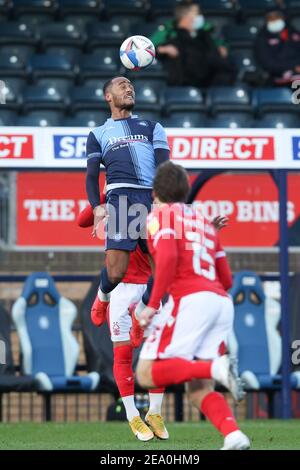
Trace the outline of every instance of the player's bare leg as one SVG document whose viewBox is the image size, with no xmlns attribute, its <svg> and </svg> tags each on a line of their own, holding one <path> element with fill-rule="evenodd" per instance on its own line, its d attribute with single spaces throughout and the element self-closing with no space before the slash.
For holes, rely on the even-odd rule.
<svg viewBox="0 0 300 470">
<path fill-rule="evenodd" d="M 106 265 L 102 270 L 100 276 L 100 284 L 97 295 L 94 301 L 91 311 L 91 319 L 94 324 L 99 327 L 105 322 L 106 318 L 107 309 L 110 297 L 110 292 L 121 282 L 127 271 L 130 257 L 130 252 L 121 250 L 107 250 L 106 255 Z"/>
<path fill-rule="evenodd" d="M 248 438 L 239 428 L 232 412 L 224 396 L 221 394 L 214 391 L 214 383 L 212 380 L 203 379 L 199 380 L 193 380 L 187 384 L 187 390 L 192 403 L 198 411 L 200 410 L 213 425 L 224 437 L 224 445 L 221 450 L 245 450 L 250 448 L 250 442 Z"/>
</svg>

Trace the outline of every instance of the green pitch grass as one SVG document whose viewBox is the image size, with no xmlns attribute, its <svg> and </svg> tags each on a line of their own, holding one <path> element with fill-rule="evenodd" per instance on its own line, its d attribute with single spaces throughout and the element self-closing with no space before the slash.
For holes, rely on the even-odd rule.
<svg viewBox="0 0 300 470">
<path fill-rule="evenodd" d="M 168 424 L 168 429 L 170 433 L 170 439 L 166 441 L 153 440 L 147 443 L 143 443 L 136 440 L 126 423 L 101 423 L 69 423 L 65 424 L 49 423 L 34 424 L 36 423 L 0 424 L 0 450 L 13 450 L 17 449 L 34 450 L 87 450 L 91 449 L 98 450 L 133 450 L 140 449 L 145 451 L 165 449 L 170 450 L 181 450 L 185 449 L 192 450 L 208 450 L 219 449 L 222 444 L 222 439 L 209 423 L 204 422 L 198 423 L 176 423 Z M 300 421 L 259 420 L 242 422 L 241 427 L 251 440 L 253 449 L 300 449 Z"/>
</svg>

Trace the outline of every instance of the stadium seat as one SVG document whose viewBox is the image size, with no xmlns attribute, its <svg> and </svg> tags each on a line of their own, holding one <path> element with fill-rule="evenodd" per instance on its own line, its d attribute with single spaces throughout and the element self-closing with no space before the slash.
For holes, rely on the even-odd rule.
<svg viewBox="0 0 300 470">
<path fill-rule="evenodd" d="M 289 88 L 280 87 L 276 88 L 264 88 L 258 89 L 254 91 L 253 99 L 258 111 L 259 115 L 262 115 L 266 112 L 292 112 L 299 113 L 298 106 L 293 105 L 292 98 L 293 90 Z"/>
<path fill-rule="evenodd" d="M 63 121 L 62 125 L 70 127 L 86 127 L 91 128 L 96 127 L 101 125 L 108 119 L 110 115 L 108 111 L 94 111 L 80 111 L 76 112 L 73 116 L 67 116 Z"/>
<path fill-rule="evenodd" d="M 18 57 L 20 57 L 25 61 L 27 61 L 29 57 L 35 53 L 35 47 L 31 45 L 28 45 L 16 44 L 14 45 L 0 45 L 0 51 L 1 55 L 3 53 L 8 54 L 12 56 L 14 55 Z"/>
<path fill-rule="evenodd" d="M 21 344 L 23 369 L 25 373 L 33 375 L 38 382 L 41 390 L 50 391 L 84 391 L 88 392 L 96 389 L 99 383 L 100 377 L 97 372 L 91 372 L 83 377 L 74 375 L 75 369 L 79 354 L 79 345 L 72 332 L 72 325 L 77 314 L 76 306 L 67 299 L 61 296 L 57 290 L 52 277 L 47 273 L 40 272 L 32 274 L 26 279 L 21 296 L 13 305 L 12 314 Z"/>
<path fill-rule="evenodd" d="M 151 66 L 147 68 L 139 70 L 138 72 L 136 71 L 126 71 L 126 75 L 131 79 L 137 78 L 140 79 L 146 78 L 149 79 L 154 79 L 161 80 L 165 81 L 166 74 L 161 62 L 155 60 Z"/>
<path fill-rule="evenodd" d="M 216 128 L 229 128 L 233 129 L 240 128 L 249 128 L 253 127 L 253 118 L 248 113 L 238 112 L 220 112 L 212 119 L 210 121 L 209 127 Z"/>
<path fill-rule="evenodd" d="M 19 55 L 3 53 L 1 51 L 0 56 L 0 77 L 10 76 L 12 77 L 25 76 L 26 74 L 26 63 L 23 57 Z"/>
<path fill-rule="evenodd" d="M 67 77 L 72 78 L 75 74 L 74 67 L 71 61 L 67 57 L 62 55 L 46 54 L 35 54 L 29 59 L 28 70 L 34 80 L 35 79 L 41 77 Z"/>
<path fill-rule="evenodd" d="M 200 5 L 205 15 L 205 16 L 210 15 L 233 15 L 236 13 L 235 6 L 235 0 L 199 0 L 198 2 Z"/>
<path fill-rule="evenodd" d="M 163 0 L 165 1 L 157 0 L 150 0 L 150 13 L 152 17 L 163 16 L 173 16 L 174 10 L 179 1 L 175 0 Z"/>
<path fill-rule="evenodd" d="M 42 78 L 37 78 L 34 84 L 38 86 L 45 86 L 49 88 L 52 87 L 56 88 L 57 87 L 66 95 L 68 95 L 69 90 L 74 86 L 74 80 L 71 78 L 44 77 L 40 77 Z"/>
<path fill-rule="evenodd" d="M 250 92 L 249 88 L 243 85 L 239 86 L 238 85 L 233 87 L 225 86 L 215 87 L 211 87 L 207 92 L 207 104 L 213 114 L 220 112 L 243 111 L 252 114 L 251 92 Z"/>
<path fill-rule="evenodd" d="M 160 111 L 160 105 L 159 94 L 156 89 L 156 88 L 150 85 L 137 82 L 135 84 L 135 98 L 136 102 L 135 109 L 137 111 Z"/>
<path fill-rule="evenodd" d="M 241 271 L 235 275 L 233 287 L 230 292 L 233 299 L 235 309 L 234 324 L 234 331 L 229 340 L 229 347 L 230 353 L 237 356 L 240 374 L 246 389 L 250 390 L 271 389 L 279 389 L 281 384 L 281 376 L 279 373 L 281 362 L 281 338 L 277 329 L 280 318 L 280 303 L 271 298 L 266 298 L 261 281 L 258 275 L 250 271 Z M 291 383 L 294 389 L 300 388 L 300 372 L 291 373 Z"/>
<path fill-rule="evenodd" d="M 26 112 L 36 109 L 48 109 L 65 110 L 67 103 L 67 98 L 65 94 L 65 90 L 60 88 L 59 86 L 35 85 L 30 85 L 24 89 L 23 94 L 23 110 Z"/>
<path fill-rule="evenodd" d="M 70 14 L 75 15 L 83 15 L 87 14 L 92 15 L 95 19 L 95 16 L 99 16 L 103 9 L 103 4 L 102 0 L 59 0 L 57 1 L 59 12 L 61 17 L 65 17 L 65 16 Z"/>
<path fill-rule="evenodd" d="M 115 14 L 122 15 L 126 15 L 130 14 L 135 16 L 146 16 L 148 3 L 146 0 L 104 0 L 104 5 L 105 13 L 110 16 Z M 161 3 L 165 3 L 169 0 L 165 0 Z"/>
<path fill-rule="evenodd" d="M 300 125 L 300 117 L 293 113 L 275 113 L 272 112 L 264 114 L 260 119 L 255 119 L 255 128 L 275 128 L 279 129 L 286 128 L 293 128 L 298 129 Z"/>
<path fill-rule="evenodd" d="M 231 57 L 238 71 L 238 80 L 243 81 L 247 75 L 257 73 L 257 65 L 253 50 L 250 48 L 243 48 L 239 49 L 235 49 L 231 51 Z"/>
<path fill-rule="evenodd" d="M 165 91 L 164 96 L 164 100 L 165 112 L 170 113 L 176 111 L 186 111 L 205 110 L 206 107 L 203 94 L 201 90 L 197 88 L 185 86 L 185 87 L 175 87 L 168 87 Z"/>
<path fill-rule="evenodd" d="M 109 49 L 105 48 L 102 52 L 98 51 L 97 52 L 93 51 L 91 54 L 83 54 L 79 62 L 80 74 L 83 79 L 87 78 L 98 77 L 111 77 L 117 75 L 120 69 L 120 64 L 119 55 L 116 49 Z"/>
<path fill-rule="evenodd" d="M 294 14 L 296 14 L 300 13 L 300 0 L 285 0 L 285 4 L 287 8 L 288 12 L 291 12 L 292 15 L 291 16 Z"/>
<path fill-rule="evenodd" d="M 265 11 L 270 7 L 274 6 L 278 6 L 278 2 L 275 0 L 238 0 L 239 7 L 242 11 L 243 15 L 264 15 Z"/>
<path fill-rule="evenodd" d="M 80 48 L 82 47 L 85 41 L 85 35 L 83 31 L 75 24 L 65 22 L 57 23 L 44 24 L 39 31 L 40 39 L 42 47 L 45 48 L 51 46 L 70 46 Z"/>
<path fill-rule="evenodd" d="M 36 45 L 37 41 L 36 35 L 34 30 L 30 28 L 24 23 L 14 22 L 1 22 L 0 35 L 0 45 L 10 45 L 15 44 L 26 45 Z"/>
<path fill-rule="evenodd" d="M 22 91 L 26 85 L 26 81 L 22 78 L 9 77 L 5 77 L 5 88 L 1 90 L 4 95 L 5 99 L 5 104 L 1 104 L 1 110 L 8 109 L 18 109 L 22 102 Z"/>
<path fill-rule="evenodd" d="M 60 126 L 63 118 L 63 112 L 44 110 L 40 109 L 42 110 L 37 111 L 33 111 L 27 114 L 18 117 L 15 123 L 16 126 L 30 126 L 39 127 Z"/>
<path fill-rule="evenodd" d="M 222 33 L 225 39 L 229 44 L 230 46 L 239 47 L 252 47 L 255 39 L 258 32 L 258 28 L 256 26 L 247 24 L 232 24 L 228 25 L 225 25 L 222 30 Z"/>
<path fill-rule="evenodd" d="M 127 28 L 122 21 L 100 22 L 96 22 L 88 23 L 86 27 L 87 35 L 87 46 L 89 50 L 90 50 L 98 46 L 120 47 L 121 44 L 125 38 L 127 33 Z"/>
<path fill-rule="evenodd" d="M 107 110 L 107 106 L 103 99 L 102 83 L 99 83 L 99 85 L 91 86 L 77 86 L 73 87 L 70 91 L 70 101 L 72 112 L 80 110 L 86 110 L 90 109 L 99 110 Z"/>
<path fill-rule="evenodd" d="M 170 116 L 162 119 L 162 123 L 164 127 L 177 128 L 196 128 L 207 127 L 208 123 L 206 115 L 207 114 L 194 112 L 196 113 L 173 112 Z"/>
<path fill-rule="evenodd" d="M 41 14 L 47 14 L 50 12 L 54 14 L 56 12 L 57 6 L 56 0 L 18 0 L 13 2 L 13 15 L 18 16 L 25 13 L 31 15 L 36 13 Z"/>
<path fill-rule="evenodd" d="M 65 45 L 61 45 L 57 46 L 48 46 L 44 47 L 44 53 L 47 54 L 57 56 L 63 56 L 67 58 L 70 61 L 75 64 L 77 63 L 82 53 L 81 47 Z"/>
<path fill-rule="evenodd" d="M 16 122 L 16 115 L 12 110 L 6 109 L 1 109 L 0 118 L 0 126 L 14 126 Z M 0 105 L 1 107 L 3 106 L 1 105 Z"/>
<path fill-rule="evenodd" d="M 0 303 L 0 341 L 5 343 L 5 364 L 0 363 L 0 396 L 2 393 L 15 392 L 31 392 L 37 390 L 38 384 L 34 378 L 30 376 L 24 377 L 25 376 L 16 375 L 16 369 L 14 364 L 12 351 L 11 332 L 12 327 L 11 322 L 11 317 Z M 0 415 L 2 407 L 0 402 Z"/>
<path fill-rule="evenodd" d="M 135 113 L 135 115 L 137 114 L 138 116 L 139 117 L 143 119 L 157 122 L 161 122 L 161 116 L 159 111 L 142 111 L 141 113 Z"/>
</svg>

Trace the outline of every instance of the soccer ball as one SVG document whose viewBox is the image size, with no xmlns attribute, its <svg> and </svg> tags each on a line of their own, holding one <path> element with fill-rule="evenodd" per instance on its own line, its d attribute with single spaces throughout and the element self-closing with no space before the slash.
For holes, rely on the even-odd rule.
<svg viewBox="0 0 300 470">
<path fill-rule="evenodd" d="M 123 42 L 120 48 L 120 58 L 122 63 L 127 69 L 134 70 L 139 70 L 143 68 L 149 67 L 153 62 L 155 58 L 155 48 L 152 42 L 146 37 L 138 35 L 136 35 L 128 38 Z"/>
</svg>

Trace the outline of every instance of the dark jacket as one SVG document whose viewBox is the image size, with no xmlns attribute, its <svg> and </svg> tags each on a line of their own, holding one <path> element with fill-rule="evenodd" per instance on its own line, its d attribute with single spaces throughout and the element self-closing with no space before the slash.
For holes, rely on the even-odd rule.
<svg viewBox="0 0 300 470">
<path fill-rule="evenodd" d="M 291 27 L 286 27 L 280 34 L 272 34 L 264 27 L 258 34 L 255 43 L 255 53 L 257 61 L 261 67 L 274 77 L 280 77 L 285 72 L 289 70 L 294 70 L 295 66 L 300 65 L 300 33 Z"/>
<path fill-rule="evenodd" d="M 179 51 L 179 56 L 175 59 L 170 59 L 163 56 L 159 57 L 163 60 L 168 71 L 169 84 L 174 85 L 187 85 L 204 86 L 210 82 L 215 72 L 216 74 L 219 70 L 226 71 L 226 63 L 219 54 L 218 49 L 209 31 L 203 29 L 198 31 L 196 36 L 191 36 L 187 30 L 178 28 L 176 30 L 176 37 L 168 40 L 165 44 L 171 44 L 177 47 Z"/>
</svg>

